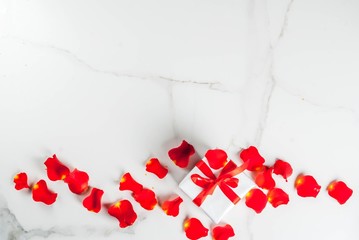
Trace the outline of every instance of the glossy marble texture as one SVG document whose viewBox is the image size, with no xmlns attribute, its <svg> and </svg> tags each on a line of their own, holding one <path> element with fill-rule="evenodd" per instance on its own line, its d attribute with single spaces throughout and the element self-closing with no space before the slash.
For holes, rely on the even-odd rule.
<svg viewBox="0 0 359 240">
<path fill-rule="evenodd" d="M 178 182 L 190 169 L 177 169 L 167 157 L 167 151 L 185 139 L 195 146 L 199 157 L 209 148 L 223 148 L 236 160 L 239 150 L 250 145 L 256 145 L 269 164 L 280 158 L 289 161 L 295 170 L 288 183 L 278 178 L 277 183 L 290 194 L 290 204 L 273 209 L 270 205 L 260 214 L 256 214 L 241 202 L 222 220 L 234 227 L 236 235 L 233 239 L 250 240 L 359 239 L 359 13 L 359 2 L 355 0 L 152 0 L 52 0 L 0 0 L 0 239 L 52 240 L 111 239 L 141 240 L 146 239 L 186 239 L 181 225 L 186 216 L 198 217 L 208 227 L 211 221 L 178 190 Z M 34 202 L 26 191 L 16 191 L 12 182 L 13 176 L 20 171 L 26 171 L 31 181 L 46 177 L 44 160 L 55 153 L 64 162 L 89 173 L 91 185 L 105 190 L 104 201 L 108 203 L 123 198 L 131 199 L 130 194 L 118 191 L 118 182 L 122 173 L 129 171 L 146 186 L 153 189 L 162 198 L 171 193 L 178 193 L 185 198 L 180 215 L 175 218 L 167 217 L 159 207 L 150 212 L 144 210 L 134 203 L 139 219 L 135 225 L 127 229 L 119 229 L 117 220 L 108 216 L 105 211 L 95 215 L 82 207 L 80 198 L 71 194 L 64 183 L 47 181 L 50 187 L 59 194 L 57 202 L 50 207 Z M 314 175 L 323 188 L 317 198 L 299 198 L 293 187 L 294 179 L 300 172 Z M 338 205 L 325 191 L 326 185 L 333 179 L 342 179 L 355 191 L 352 197 L 345 205 Z M 158 157 L 170 168 L 170 174 L 162 181 L 144 171 L 145 161 L 152 156 Z"/>
</svg>

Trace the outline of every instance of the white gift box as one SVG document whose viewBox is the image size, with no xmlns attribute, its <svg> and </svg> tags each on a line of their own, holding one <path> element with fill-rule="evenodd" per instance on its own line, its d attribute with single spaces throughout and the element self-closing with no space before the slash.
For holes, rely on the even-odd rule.
<svg viewBox="0 0 359 240">
<path fill-rule="evenodd" d="M 213 222 L 218 223 L 224 216 L 228 212 L 233 208 L 235 204 L 223 193 L 221 189 L 217 186 L 212 194 L 207 196 L 203 202 L 200 207 L 213 221 Z M 191 177 L 193 174 L 197 174 L 201 176 L 206 177 L 196 165 L 184 178 L 179 185 L 179 188 L 185 193 L 193 200 L 203 191 L 202 187 L 198 186 L 192 181 Z M 241 199 L 245 196 L 247 192 L 255 186 L 255 183 L 243 172 L 233 177 L 239 180 L 237 188 L 232 188 L 233 192 L 237 194 Z M 216 177 L 219 175 L 222 169 L 217 170 L 210 168 Z M 203 157 L 202 161 L 209 166 L 207 159 Z"/>
</svg>

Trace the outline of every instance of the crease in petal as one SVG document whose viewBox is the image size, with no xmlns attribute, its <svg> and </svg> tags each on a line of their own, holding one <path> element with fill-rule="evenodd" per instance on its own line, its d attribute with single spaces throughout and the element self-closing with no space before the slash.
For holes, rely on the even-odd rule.
<svg viewBox="0 0 359 240">
<path fill-rule="evenodd" d="M 133 192 L 134 193 L 138 193 L 142 191 L 143 189 L 143 188 L 142 184 L 138 183 L 132 176 L 129 172 L 126 172 L 121 178 L 120 183 L 119 190 L 123 191 L 125 190 L 129 190 Z"/>
<path fill-rule="evenodd" d="M 189 218 L 184 221 L 184 230 L 187 238 L 193 240 L 195 240 L 204 237 L 208 235 L 208 229 L 204 227 L 200 220 L 196 218 Z"/>
<path fill-rule="evenodd" d="M 314 178 L 313 176 L 307 175 L 299 175 L 296 180 L 295 183 L 295 187 L 297 191 L 297 194 L 302 197 L 312 197 L 316 198 L 318 194 L 320 191 L 321 187 Z"/>
<path fill-rule="evenodd" d="M 353 190 L 346 185 L 343 181 L 334 181 L 330 183 L 327 188 L 328 194 L 333 198 L 338 201 L 339 204 L 345 204 L 350 197 L 352 196 L 353 192 Z"/>
<path fill-rule="evenodd" d="M 104 193 L 104 191 L 100 189 L 96 188 L 93 188 L 91 191 L 90 195 L 83 199 L 83 206 L 89 211 L 97 213 L 100 212 L 101 208 L 101 200 Z"/>
<path fill-rule="evenodd" d="M 137 218 L 137 215 L 132 206 L 131 202 L 125 199 L 125 200 L 118 201 L 110 206 L 108 209 L 108 214 L 111 216 L 115 217 L 119 222 L 120 229 L 121 228 L 125 228 L 129 226 L 133 225 Z"/>
<path fill-rule="evenodd" d="M 16 174 L 14 177 L 13 181 L 15 184 L 15 189 L 18 190 L 24 189 L 24 188 L 28 189 L 31 187 L 28 184 L 28 178 L 26 173 L 24 172 L 23 172 Z"/>
<path fill-rule="evenodd" d="M 267 198 L 269 203 L 275 208 L 276 208 L 281 205 L 285 205 L 288 204 L 289 200 L 289 198 L 288 194 L 283 191 L 282 189 L 278 188 L 274 188 L 270 190 L 269 191 L 267 194 Z"/>
<path fill-rule="evenodd" d="M 213 240 L 227 240 L 235 235 L 234 231 L 231 225 L 227 224 L 223 225 L 215 226 L 212 231 Z"/>
<path fill-rule="evenodd" d="M 244 162 L 248 162 L 247 170 L 252 171 L 256 171 L 261 170 L 265 161 L 265 160 L 259 153 L 256 147 L 252 146 L 251 146 L 246 149 L 243 149 L 240 153 L 240 157 L 243 161 Z"/>
<path fill-rule="evenodd" d="M 246 195 L 246 200 L 245 202 L 246 206 L 252 209 L 257 213 L 261 213 L 266 206 L 268 200 L 267 199 L 267 195 L 262 192 L 262 190 L 258 189 L 251 189 Z"/>
<path fill-rule="evenodd" d="M 273 168 L 264 167 L 263 171 L 262 171 L 258 173 L 255 179 L 255 183 L 256 183 L 258 187 L 269 190 L 275 187 L 276 184 L 272 176 Z"/>
<path fill-rule="evenodd" d="M 173 148 L 167 152 L 170 159 L 174 162 L 174 164 L 181 168 L 185 168 L 188 166 L 190 157 L 195 153 L 195 150 L 193 146 L 187 142 L 188 141 L 183 140 L 180 146 Z"/>
<path fill-rule="evenodd" d="M 211 150 L 208 150 L 205 155 L 210 167 L 217 170 L 224 167 L 226 165 L 228 157 L 226 152 L 220 149 L 215 149 Z"/>
<path fill-rule="evenodd" d="M 274 170 L 273 171 L 274 174 L 282 176 L 287 182 L 287 178 L 291 176 L 293 172 L 293 170 L 291 166 L 288 162 L 278 159 L 277 159 L 273 167 Z"/>
<path fill-rule="evenodd" d="M 55 153 L 52 157 L 47 158 L 47 160 L 43 163 L 45 164 L 47 168 L 46 169 L 48 178 L 52 181 L 63 180 L 70 174 L 70 172 L 69 168 L 59 161 Z"/>
<path fill-rule="evenodd" d="M 159 161 L 157 158 L 151 158 L 146 164 L 146 171 L 155 174 L 158 178 L 162 179 L 167 175 L 168 171 L 168 169 L 163 166 Z"/>
<path fill-rule="evenodd" d="M 155 193 L 151 190 L 146 188 L 143 188 L 142 191 L 141 191 L 137 193 L 133 193 L 132 196 L 134 197 L 135 201 L 139 203 L 141 206 L 143 208 L 147 210 L 153 210 L 157 204 L 157 201 Z"/>
<path fill-rule="evenodd" d="M 183 199 L 179 196 L 178 196 L 173 199 L 169 199 L 163 202 L 163 203 L 161 206 L 162 210 L 164 211 L 166 215 L 175 217 L 178 216 L 179 212 L 179 209 L 180 205 L 183 201 Z"/>
<path fill-rule="evenodd" d="M 89 177 L 87 173 L 83 171 L 81 171 L 75 168 L 64 180 L 68 185 L 69 188 L 72 193 L 80 195 L 85 192 L 88 188 L 89 187 L 88 183 L 89 181 Z"/>
<path fill-rule="evenodd" d="M 33 200 L 37 202 L 41 202 L 47 205 L 51 205 L 52 204 L 56 201 L 57 195 L 57 193 L 52 192 L 54 191 L 49 190 L 45 181 L 41 179 L 37 183 L 32 186 L 32 196 Z"/>
</svg>

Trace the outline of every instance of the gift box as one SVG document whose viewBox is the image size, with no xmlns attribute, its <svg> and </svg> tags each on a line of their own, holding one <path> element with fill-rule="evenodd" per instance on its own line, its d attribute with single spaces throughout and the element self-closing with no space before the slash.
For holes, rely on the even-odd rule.
<svg viewBox="0 0 359 240">
<path fill-rule="evenodd" d="M 230 211 L 240 199 L 244 197 L 249 190 L 253 188 L 256 184 L 243 172 L 246 168 L 245 164 L 238 166 L 231 160 L 227 159 L 226 164 L 221 168 L 216 170 L 210 167 L 208 161 L 205 157 L 196 164 L 196 165 L 184 178 L 179 185 L 179 188 L 191 198 L 195 204 L 201 208 L 216 224 L 224 217 L 226 213 Z"/>
</svg>

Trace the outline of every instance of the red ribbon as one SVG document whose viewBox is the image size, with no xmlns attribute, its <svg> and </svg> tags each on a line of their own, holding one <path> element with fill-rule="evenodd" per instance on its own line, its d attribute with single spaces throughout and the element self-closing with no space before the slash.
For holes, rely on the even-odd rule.
<svg viewBox="0 0 359 240">
<path fill-rule="evenodd" d="M 198 174 L 192 174 L 191 179 L 196 185 L 203 188 L 203 189 L 196 197 L 193 201 L 197 206 L 201 206 L 201 205 L 205 200 L 208 195 L 212 195 L 217 185 L 225 195 L 232 203 L 236 204 L 241 198 L 234 192 L 232 188 L 236 188 L 238 185 L 238 179 L 233 177 L 241 173 L 246 169 L 248 161 L 237 167 L 237 166 L 233 161 L 229 161 L 223 168 L 217 178 L 209 166 L 201 159 L 195 166 L 207 177 L 203 177 Z"/>
</svg>

